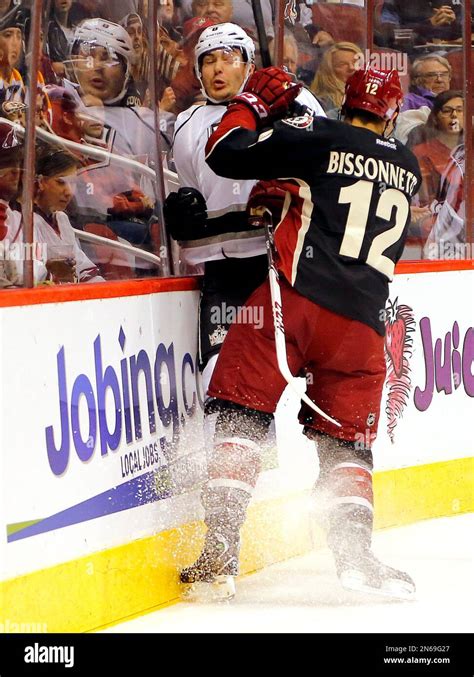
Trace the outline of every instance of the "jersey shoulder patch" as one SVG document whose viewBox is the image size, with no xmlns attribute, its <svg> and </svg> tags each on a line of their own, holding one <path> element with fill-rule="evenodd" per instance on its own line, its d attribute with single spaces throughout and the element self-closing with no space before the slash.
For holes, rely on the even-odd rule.
<svg viewBox="0 0 474 677">
<path fill-rule="evenodd" d="M 288 125 L 298 129 L 304 129 L 313 126 L 314 116 L 307 113 L 306 114 L 290 118 L 282 119 L 282 122 Z"/>
</svg>

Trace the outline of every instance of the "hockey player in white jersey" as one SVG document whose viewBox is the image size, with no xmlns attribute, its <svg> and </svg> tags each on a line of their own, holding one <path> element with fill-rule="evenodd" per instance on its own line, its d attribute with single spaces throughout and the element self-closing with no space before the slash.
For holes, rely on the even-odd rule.
<svg viewBox="0 0 474 677">
<path fill-rule="evenodd" d="M 141 162 L 145 165 L 150 164 L 156 144 L 156 138 L 153 111 L 141 105 L 131 85 L 131 73 L 134 57 L 133 45 L 130 37 L 123 27 L 112 22 L 97 18 L 84 21 L 76 29 L 71 46 L 70 66 L 72 81 L 64 81 L 64 86 L 74 97 L 78 106 L 78 113 L 97 121 L 94 131 L 94 138 L 86 138 L 87 142 L 113 153 Z M 150 180 L 138 171 L 104 161 L 90 161 L 85 168 L 80 170 L 75 199 L 77 211 L 73 213 L 75 225 L 85 225 L 89 222 L 107 223 L 117 234 L 136 244 L 141 244 L 147 235 L 150 210 L 154 203 L 154 191 Z M 143 212 L 131 211 L 129 215 L 123 212 L 117 214 L 114 205 L 114 197 L 131 192 L 141 191 L 143 198 Z"/>
<path fill-rule="evenodd" d="M 241 27 L 231 23 L 212 25 L 202 32 L 195 49 L 195 71 L 207 103 L 194 105 L 179 115 L 176 122 L 173 146 L 175 164 L 181 187 L 178 193 L 171 193 L 165 203 L 165 218 L 171 236 L 180 243 L 183 263 L 204 265 L 204 276 L 200 309 L 200 357 L 203 374 L 203 389 L 205 394 L 221 346 L 230 324 L 250 294 L 267 276 L 264 230 L 250 227 L 247 220 L 246 207 L 250 191 L 255 184 L 255 180 L 232 180 L 217 176 L 205 162 L 205 144 L 226 111 L 229 100 L 242 91 L 254 68 L 255 49 L 253 41 Z M 312 94 L 304 90 L 298 99 L 299 105 L 310 107 L 317 116 L 325 114 Z"/>
</svg>

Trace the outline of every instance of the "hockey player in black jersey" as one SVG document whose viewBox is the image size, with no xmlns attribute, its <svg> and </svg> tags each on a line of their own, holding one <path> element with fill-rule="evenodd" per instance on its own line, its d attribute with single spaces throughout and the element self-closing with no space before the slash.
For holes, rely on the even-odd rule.
<svg viewBox="0 0 474 677">
<path fill-rule="evenodd" d="M 371 444 L 360 445 L 361 436 L 373 442 L 376 436 L 385 371 L 383 314 L 395 265 L 402 253 L 409 220 L 411 198 L 419 189 L 421 178 L 416 158 L 403 145 L 385 136 L 392 130 L 403 98 L 397 71 L 359 70 L 347 82 L 342 122 L 312 117 L 281 119 L 298 91 L 280 79 L 274 67 L 256 72 L 241 95 L 236 97 L 206 147 L 207 161 L 216 173 L 241 179 L 259 177 L 270 181 L 256 187 L 249 201 L 255 205 L 271 203 L 277 193 L 285 193 L 282 212 L 274 234 L 285 325 L 288 362 L 292 374 L 309 374 L 307 393 L 316 405 L 340 423 L 340 428 L 304 405 L 299 415 L 306 435 L 317 441 L 320 464 L 319 488 L 329 496 L 326 515 L 328 543 L 334 555 L 337 572 L 343 587 L 406 598 L 414 593 L 415 586 L 409 575 L 381 564 L 370 549 L 373 523 L 372 458 Z M 261 329 L 233 324 L 225 341 L 208 392 L 220 405 L 210 474 L 206 540 L 200 559 L 181 574 L 182 581 L 224 581 L 232 586 L 237 569 L 239 533 L 258 474 L 260 442 L 286 384 L 277 364 L 269 286 L 264 282 L 249 299 L 246 306 L 262 307 L 264 319 Z"/>
</svg>

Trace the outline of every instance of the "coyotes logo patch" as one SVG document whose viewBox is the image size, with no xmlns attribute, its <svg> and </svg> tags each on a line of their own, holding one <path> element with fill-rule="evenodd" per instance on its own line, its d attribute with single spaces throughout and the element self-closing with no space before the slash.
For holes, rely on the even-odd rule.
<svg viewBox="0 0 474 677">
<path fill-rule="evenodd" d="M 282 119 L 282 122 L 288 125 L 299 129 L 303 129 L 307 128 L 312 127 L 314 119 L 311 114 L 306 113 L 306 114 L 290 118 Z"/>
<path fill-rule="evenodd" d="M 388 391 L 385 411 L 388 419 L 387 426 L 387 432 L 393 444 L 395 428 L 405 409 L 412 386 L 410 375 L 411 370 L 409 360 L 412 354 L 413 342 L 412 332 L 414 332 L 416 323 L 413 314 L 413 309 L 406 305 L 398 305 L 398 298 L 392 303 L 389 299 L 386 311 L 385 326 L 386 330 L 385 341 L 385 354 L 387 369 L 387 376 L 386 383 Z"/>
</svg>

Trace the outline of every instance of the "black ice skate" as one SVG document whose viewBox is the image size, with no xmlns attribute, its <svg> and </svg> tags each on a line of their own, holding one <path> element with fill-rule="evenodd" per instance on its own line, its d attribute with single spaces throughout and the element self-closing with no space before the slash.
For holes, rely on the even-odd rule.
<svg viewBox="0 0 474 677">
<path fill-rule="evenodd" d="M 193 565 L 182 570 L 180 576 L 180 582 L 191 585 L 184 594 L 189 599 L 210 600 L 215 599 L 226 600 L 235 596 L 235 578 L 238 574 L 238 563 L 240 542 L 239 533 L 211 530 L 207 532 L 205 544 L 202 553 Z"/>
<path fill-rule="evenodd" d="M 407 600 L 412 599 L 415 593 L 415 585 L 410 576 L 406 573 L 387 566 L 380 562 L 369 548 L 364 547 L 357 549 L 339 549 L 333 552 L 335 558 L 336 568 L 342 587 L 348 590 Z"/>
</svg>

